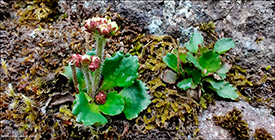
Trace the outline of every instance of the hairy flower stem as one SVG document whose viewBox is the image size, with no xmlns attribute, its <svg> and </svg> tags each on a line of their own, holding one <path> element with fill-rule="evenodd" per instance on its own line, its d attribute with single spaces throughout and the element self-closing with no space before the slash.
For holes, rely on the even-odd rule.
<svg viewBox="0 0 275 140">
<path fill-rule="evenodd" d="M 100 79 L 100 77 L 102 69 L 103 58 L 104 56 L 103 57 L 104 53 L 104 49 L 106 42 L 106 38 L 105 38 L 102 36 L 96 33 L 93 33 L 94 36 L 97 43 L 96 49 L 97 53 L 96 55 L 100 58 L 99 68 L 95 70 L 94 75 L 93 81 L 92 84 L 94 90 L 92 91 L 96 92 L 96 90 L 99 85 L 98 86 Z M 94 92 L 93 94 L 95 94 Z"/>
<path fill-rule="evenodd" d="M 69 62 L 70 67 L 71 67 L 73 79 L 74 87 L 76 91 L 77 95 L 79 93 L 78 84 L 76 71 L 75 60 L 74 58 L 73 61 Z"/>
<path fill-rule="evenodd" d="M 87 92 L 90 97 L 94 97 L 94 90 L 96 89 L 93 89 L 92 84 L 93 83 L 91 83 L 93 79 L 91 73 L 90 69 L 86 66 L 84 68 L 82 65 L 81 69 L 83 73 L 85 82 L 86 83 L 87 91 Z"/>
</svg>

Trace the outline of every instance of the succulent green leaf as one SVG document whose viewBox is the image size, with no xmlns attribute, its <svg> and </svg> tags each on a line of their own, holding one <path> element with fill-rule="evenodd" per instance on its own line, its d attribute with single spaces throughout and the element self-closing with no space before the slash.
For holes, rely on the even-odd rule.
<svg viewBox="0 0 275 140">
<path fill-rule="evenodd" d="M 76 71 L 77 79 L 79 86 L 79 90 L 82 91 L 86 88 L 86 84 L 84 78 L 83 78 L 84 76 L 81 70 L 77 67 L 76 66 Z M 69 79 L 68 80 L 68 81 L 71 86 L 73 86 L 72 73 L 71 67 L 69 66 L 65 66 L 65 70 L 64 73 L 60 73 Z"/>
<path fill-rule="evenodd" d="M 200 54 L 201 54 L 209 50 L 208 48 L 203 45 L 201 45 L 200 49 L 199 47 Z"/>
<path fill-rule="evenodd" d="M 215 52 L 211 50 L 209 51 L 208 51 L 204 53 L 200 56 L 198 62 L 199 60 L 199 63 L 202 67 L 208 71 L 214 72 L 219 69 L 219 68 L 221 65 L 221 60 L 218 53 Z"/>
<path fill-rule="evenodd" d="M 106 103 L 102 105 L 98 105 L 99 110 L 103 113 L 107 115 L 111 115 L 111 116 L 119 114 L 123 111 L 124 107 L 124 100 L 123 100 L 121 95 L 116 92 L 118 91 L 116 91 L 108 93 L 107 97 L 106 98 Z"/>
<path fill-rule="evenodd" d="M 86 54 L 90 56 L 92 56 L 96 55 L 96 50 L 94 49 L 90 50 L 92 51 L 87 51 Z"/>
<path fill-rule="evenodd" d="M 201 70 L 195 69 L 191 71 L 191 75 L 193 79 L 194 84 L 196 84 L 200 83 L 200 82 L 202 78 L 202 74 Z"/>
<path fill-rule="evenodd" d="M 179 56 L 180 59 L 185 65 L 186 61 L 187 53 L 180 53 Z"/>
<path fill-rule="evenodd" d="M 187 74 L 187 75 L 192 76 L 191 74 L 192 70 L 193 69 L 189 66 L 185 66 L 184 68 L 184 72 L 188 73 Z"/>
<path fill-rule="evenodd" d="M 193 82 L 192 78 L 187 78 L 189 79 L 185 79 L 177 84 L 177 86 L 181 89 L 185 90 L 191 87 L 191 85 Z"/>
<path fill-rule="evenodd" d="M 206 78 L 205 80 L 210 83 L 212 87 L 216 90 L 218 90 L 222 88 L 223 88 L 224 85 L 228 83 L 226 82 L 222 80 L 223 81 L 218 81 L 213 78 Z"/>
<path fill-rule="evenodd" d="M 190 42 L 184 44 L 184 45 L 188 51 L 192 52 L 193 53 L 197 53 L 198 49 L 198 45 L 203 43 L 203 35 L 202 37 L 201 33 L 196 32 L 192 34 L 190 38 Z"/>
<path fill-rule="evenodd" d="M 229 50 L 230 49 L 235 47 L 235 41 L 234 41 L 230 38 L 222 38 L 218 40 L 214 46 L 214 51 L 219 52 L 217 53 L 221 54 Z"/>
<path fill-rule="evenodd" d="M 87 93 L 81 92 L 80 93 L 76 95 L 75 94 L 76 98 L 73 104 L 73 108 L 72 113 L 75 115 L 77 115 L 76 121 L 78 122 L 82 122 L 83 124 L 89 126 L 87 125 L 92 125 L 96 123 L 100 124 L 104 124 L 107 123 L 107 119 L 100 113 L 97 105 L 93 102 L 94 103 L 90 103 L 88 102 L 92 99 L 89 96 L 85 95 Z"/>
<path fill-rule="evenodd" d="M 188 52 L 187 59 L 188 61 L 192 63 L 198 68 L 201 70 L 203 70 L 203 69 L 199 63 L 196 59 L 192 54 Z"/>
<path fill-rule="evenodd" d="M 195 84 L 193 81 L 191 84 L 191 89 L 193 89 L 197 88 L 198 84 Z"/>
<path fill-rule="evenodd" d="M 194 46 L 194 49 L 192 44 L 190 44 L 190 42 L 187 42 L 184 44 L 184 47 L 186 47 L 187 50 L 190 52 L 195 53 L 197 52 L 198 48 L 197 48 Z M 198 46 L 197 47 L 198 47 Z"/>
<path fill-rule="evenodd" d="M 147 108 L 147 106 L 151 103 L 149 94 L 147 94 L 147 88 L 143 82 L 139 80 L 136 80 L 132 85 L 123 89 L 120 93 L 122 96 L 125 103 L 125 106 L 123 111 L 127 119 L 130 120 L 137 117 L 139 113 L 143 110 Z"/>
<path fill-rule="evenodd" d="M 138 59 L 136 56 L 133 56 L 129 54 L 123 55 L 123 52 L 117 52 L 111 57 L 106 59 L 104 62 L 102 70 L 102 75 L 104 76 L 104 80 L 102 85 L 101 90 L 108 90 L 112 88 L 117 86 L 122 87 L 126 87 L 131 85 L 138 76 L 138 72 L 137 71 L 139 66 Z"/>
<path fill-rule="evenodd" d="M 220 97 L 227 98 L 234 100 L 237 98 L 238 98 L 238 94 L 236 92 L 236 88 L 235 88 L 230 84 L 228 83 L 224 85 L 224 87 L 218 90 L 216 90 L 217 93 Z"/>
<path fill-rule="evenodd" d="M 231 68 L 233 66 L 227 63 L 223 63 L 223 64 L 216 72 L 217 74 L 221 76 L 222 79 L 226 78 L 226 74 Z"/>
<path fill-rule="evenodd" d="M 167 53 L 167 55 L 163 57 L 163 61 L 167 64 L 167 66 L 174 70 L 176 72 L 178 72 L 177 65 L 177 56 L 175 54 L 171 53 Z"/>
<path fill-rule="evenodd" d="M 171 84 L 175 84 L 177 79 L 179 78 L 179 75 L 176 73 L 170 70 L 166 70 L 163 74 L 162 76 L 162 80 L 167 83 Z"/>
</svg>

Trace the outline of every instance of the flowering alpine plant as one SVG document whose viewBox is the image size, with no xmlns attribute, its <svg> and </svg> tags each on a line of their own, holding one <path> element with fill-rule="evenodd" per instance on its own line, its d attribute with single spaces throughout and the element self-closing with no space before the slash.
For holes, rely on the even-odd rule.
<svg viewBox="0 0 275 140">
<path fill-rule="evenodd" d="M 107 123 L 107 119 L 102 114 L 113 116 L 123 112 L 125 114 L 126 118 L 130 120 L 137 117 L 140 112 L 145 109 L 151 102 L 150 97 L 147 93 L 147 88 L 143 82 L 139 80 L 137 80 L 139 67 L 138 58 L 129 54 L 123 54 L 123 52 L 117 52 L 112 56 L 104 60 L 103 54 L 107 38 L 116 34 L 118 30 L 118 25 L 114 22 L 106 18 L 94 17 L 85 21 L 85 30 L 94 37 L 97 44 L 95 49 L 88 51 L 83 55 L 77 54 L 73 54 L 68 66 L 65 67 L 65 73 L 61 73 L 69 79 L 69 84 L 73 85 L 76 91 L 76 98 L 73 104 L 72 114 L 77 115 L 77 121 L 86 125 L 101 124 Z M 123 87 L 123 90 L 119 92 L 115 91 L 113 87 Z"/>
</svg>

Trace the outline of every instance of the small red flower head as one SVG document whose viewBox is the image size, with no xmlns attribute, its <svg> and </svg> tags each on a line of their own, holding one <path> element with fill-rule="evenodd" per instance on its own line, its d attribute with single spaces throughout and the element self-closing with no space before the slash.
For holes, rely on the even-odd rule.
<svg viewBox="0 0 275 140">
<path fill-rule="evenodd" d="M 95 102 L 98 104 L 105 104 L 106 100 L 106 96 L 107 97 L 104 93 L 104 91 L 100 91 L 96 96 L 95 98 Z"/>
<path fill-rule="evenodd" d="M 72 57 L 73 58 L 69 61 L 73 61 L 73 59 L 75 59 L 75 63 L 76 67 L 81 67 L 81 62 L 82 58 L 80 54 L 73 54 Z"/>
<path fill-rule="evenodd" d="M 108 35 L 109 34 L 111 29 L 111 25 L 103 24 L 102 23 L 99 27 L 99 34 L 104 35 Z"/>
<path fill-rule="evenodd" d="M 91 58 L 91 62 L 89 66 L 89 69 L 94 72 L 95 70 L 99 68 L 100 58 L 96 56 L 92 56 Z"/>
<path fill-rule="evenodd" d="M 82 55 L 82 56 L 81 59 L 82 57 L 81 63 L 83 67 L 84 65 L 84 67 L 89 65 L 91 62 L 91 56 L 87 55 Z"/>
</svg>

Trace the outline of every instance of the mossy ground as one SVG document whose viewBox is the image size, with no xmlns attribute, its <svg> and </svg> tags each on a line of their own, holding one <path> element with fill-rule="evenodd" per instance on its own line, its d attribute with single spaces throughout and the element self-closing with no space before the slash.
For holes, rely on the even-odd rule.
<svg viewBox="0 0 275 140">
<path fill-rule="evenodd" d="M 6 60 L 8 72 L 7 76 L 2 65 L 0 70 L 1 78 L 1 88 L 0 86 L 1 97 L 0 104 L 1 124 L 0 135 L 13 137 L 20 136 L 24 137 L 47 138 L 58 138 L 62 139 L 67 138 L 77 139 L 90 137 L 106 139 L 138 139 L 142 138 L 153 139 L 163 138 L 172 139 L 192 137 L 196 138 L 196 134 L 200 131 L 197 129 L 198 121 L 197 114 L 203 110 L 217 99 L 215 94 L 203 94 L 199 100 L 194 98 L 192 92 L 187 92 L 177 89 L 175 85 L 164 83 L 161 79 L 161 74 L 167 67 L 161 58 L 168 52 L 173 51 L 176 47 L 175 39 L 169 36 L 157 36 L 145 34 L 145 31 L 138 27 L 130 21 L 126 21 L 115 13 L 108 11 L 103 14 L 95 13 L 89 16 L 81 15 L 77 18 L 67 18 L 64 14 L 60 14 L 46 10 L 46 16 L 38 17 L 36 11 L 43 6 L 43 0 L 36 3 L 29 4 L 22 2 L 15 1 L 7 3 L 10 9 L 12 15 L 18 14 L 19 15 L 5 18 L 1 24 L 2 43 L 0 47 L 1 51 L 1 59 Z M 150 90 L 149 94 L 152 96 L 152 103 L 147 110 L 141 112 L 138 118 L 130 121 L 126 120 L 123 114 L 109 118 L 109 123 L 102 127 L 95 126 L 89 127 L 78 124 L 70 112 L 72 103 L 71 98 L 75 92 L 66 84 L 66 79 L 59 74 L 73 53 L 85 54 L 85 31 L 82 30 L 82 19 L 89 18 L 96 15 L 110 17 L 120 25 L 120 31 L 107 42 L 105 55 L 112 55 L 117 51 L 122 51 L 134 55 L 138 55 L 140 65 L 139 72 L 140 74 L 139 79 L 146 83 Z M 243 69 L 235 64 L 228 75 L 227 80 L 238 88 L 243 98 L 255 106 L 259 105 L 263 105 L 273 110 L 273 116 L 275 108 L 272 104 L 274 104 L 274 85 L 275 67 L 273 66 L 267 70 L 261 67 L 260 71 L 252 71 Z M 15 94 L 14 96 L 9 96 L 9 83 L 11 83 Z M 227 55 L 227 60 L 233 62 L 240 61 L 233 56 Z M 93 47 L 95 43 L 91 37 L 89 45 Z M 211 24 L 209 33 L 214 35 Z M 60 99 L 64 102 L 55 102 L 55 99 Z M 210 37 L 208 46 L 211 47 L 211 39 Z M 45 6 L 50 7 L 52 6 L 44 2 Z M 32 6 L 32 9 L 27 10 L 27 6 Z M 48 107 L 43 110 L 44 106 Z M 209 28 L 201 28 L 206 30 Z"/>
</svg>

